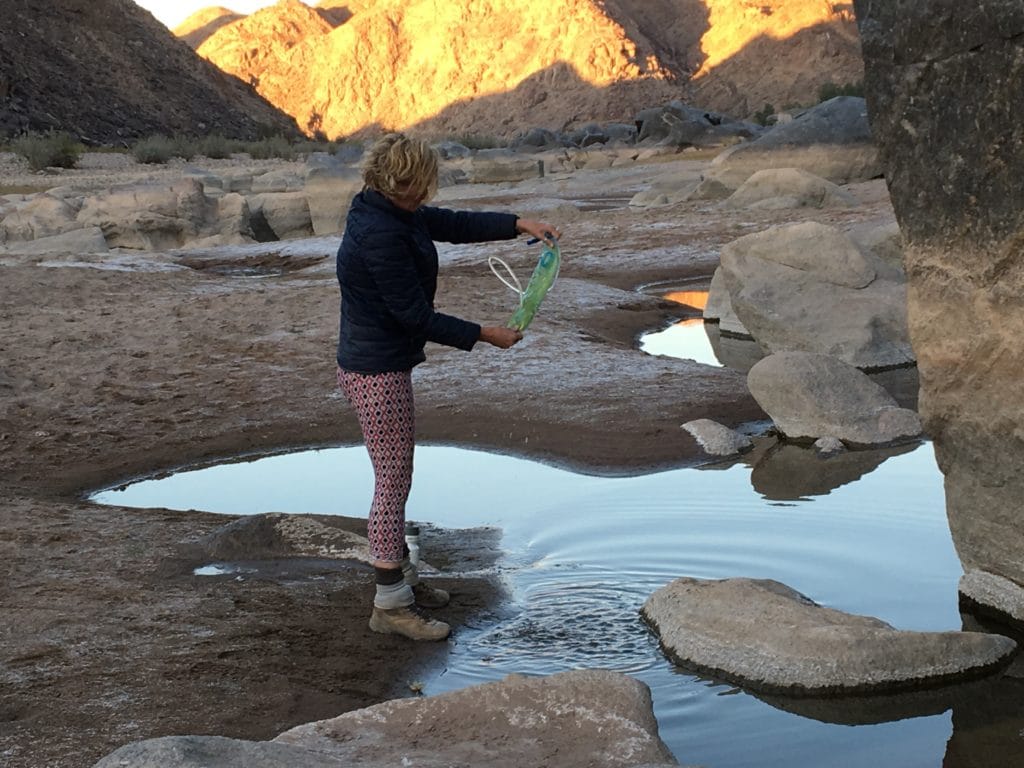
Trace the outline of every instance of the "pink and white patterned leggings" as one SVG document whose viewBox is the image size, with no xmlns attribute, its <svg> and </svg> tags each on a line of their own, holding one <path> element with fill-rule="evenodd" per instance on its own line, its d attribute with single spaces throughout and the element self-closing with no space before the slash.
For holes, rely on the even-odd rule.
<svg viewBox="0 0 1024 768">
<path fill-rule="evenodd" d="M 414 404 L 410 370 L 372 374 L 355 373 L 338 368 L 338 385 L 355 410 L 374 471 L 375 489 L 368 521 L 368 533 L 371 555 L 376 561 L 401 562 L 404 554 L 405 505 L 411 490 L 415 434 Z"/>
</svg>

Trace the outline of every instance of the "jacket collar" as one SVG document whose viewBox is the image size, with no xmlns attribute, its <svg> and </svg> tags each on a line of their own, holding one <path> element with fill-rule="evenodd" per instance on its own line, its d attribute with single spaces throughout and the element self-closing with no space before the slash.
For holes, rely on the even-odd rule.
<svg viewBox="0 0 1024 768">
<path fill-rule="evenodd" d="M 379 192 L 369 187 L 364 187 L 362 196 L 366 204 L 372 208 L 394 217 L 406 223 L 410 223 L 414 220 L 415 214 L 411 212 L 403 210 L 394 205 L 388 198 Z"/>
</svg>

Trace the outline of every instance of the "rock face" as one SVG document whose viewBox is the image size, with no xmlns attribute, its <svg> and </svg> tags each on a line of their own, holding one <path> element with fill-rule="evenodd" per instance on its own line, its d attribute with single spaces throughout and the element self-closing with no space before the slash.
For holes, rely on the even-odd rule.
<svg viewBox="0 0 1024 768">
<path fill-rule="evenodd" d="M 754 398 L 786 436 L 792 439 L 816 439 L 822 437 L 834 437 L 853 445 L 875 445 L 918 436 L 922 430 L 917 413 L 900 407 L 884 389 L 859 370 L 831 356 L 799 352 L 773 354 L 756 363 L 748 372 L 748 385 Z"/>
<path fill-rule="evenodd" d="M 955 545 L 966 571 L 983 571 L 1024 586 L 1024 527 L 1021 522 L 1024 397 L 1019 375 L 1024 366 L 1024 257 L 1024 212 L 1019 185 L 1024 172 L 1024 91 L 1020 87 L 1024 47 L 1024 6 L 1013 0 L 952 4 L 931 0 L 898 0 L 882 3 L 855 1 L 865 48 L 868 105 L 897 219 L 904 234 L 911 336 L 921 372 L 921 411 L 927 431 L 933 436 L 939 465 L 946 476 L 947 511 Z"/>
<path fill-rule="evenodd" d="M 669 767 L 677 764 L 658 736 L 648 687 L 619 673 L 604 671 L 574 671 L 541 678 L 511 676 L 502 681 L 426 698 L 395 700 L 287 731 L 271 742 L 250 742 L 212 737 L 185 736 L 157 739 L 123 747 L 97 763 L 95 768 L 115 768 L 129 764 L 135 768 L 232 768 L 243 765 L 267 768 L 364 766 L 370 768 L 410 765 L 438 768 L 549 766 L 571 768 L 598 765 L 610 768 Z"/>
<path fill-rule="evenodd" d="M 899 631 L 880 620 L 824 608 L 778 581 L 736 578 L 717 581 L 680 578 L 653 594 L 642 608 L 643 617 L 653 625 L 669 654 L 687 664 L 759 691 L 794 694 L 847 694 L 911 689 L 985 674 L 1009 662 L 1017 647 L 1009 638 L 984 633 Z"/>
<path fill-rule="evenodd" d="M 253 138 L 266 131 L 296 133 L 294 122 L 258 96 L 250 87 L 199 58 L 148 13 L 130 0 L 68 0 L 57 5 L 39 0 L 4 4 L 0 36 L 0 83 L 7 82 L 9 87 L 0 87 L 0 136 L 24 131 L 67 130 L 90 141 L 112 143 L 157 133 L 202 134 L 217 132 L 230 137 Z"/>
<path fill-rule="evenodd" d="M 822 84 L 856 82 L 862 78 L 857 33 L 850 14 L 814 0 L 764 0 L 755 7 L 724 0 L 701 3 L 651 2 L 644 0 L 498 0 L 485 5 L 468 0 L 450 2 L 383 0 L 343 3 L 332 0 L 313 10 L 294 0 L 287 0 L 215 30 L 198 45 L 200 54 L 255 86 L 267 99 L 295 117 L 306 132 L 322 131 L 331 137 L 382 128 L 413 128 L 436 135 L 470 132 L 509 136 L 529 125 L 560 129 L 586 120 L 632 122 L 637 111 L 686 95 L 693 104 L 746 118 L 762 108 L 764 102 L 814 104 Z M 687 84 L 694 75 L 695 98 Z"/>
</svg>

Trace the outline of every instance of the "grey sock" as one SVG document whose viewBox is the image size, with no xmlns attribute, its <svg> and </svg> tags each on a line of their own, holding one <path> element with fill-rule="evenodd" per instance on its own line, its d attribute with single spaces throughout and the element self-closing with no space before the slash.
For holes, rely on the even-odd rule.
<svg viewBox="0 0 1024 768">
<path fill-rule="evenodd" d="M 374 606 L 385 610 L 406 607 L 414 603 L 414 596 L 410 586 L 401 581 L 392 585 L 376 584 L 376 594 L 374 600 Z"/>
<path fill-rule="evenodd" d="M 416 586 L 420 581 L 417 568 L 407 557 L 401 563 L 401 568 L 403 575 L 404 583 L 410 587 Z"/>
</svg>

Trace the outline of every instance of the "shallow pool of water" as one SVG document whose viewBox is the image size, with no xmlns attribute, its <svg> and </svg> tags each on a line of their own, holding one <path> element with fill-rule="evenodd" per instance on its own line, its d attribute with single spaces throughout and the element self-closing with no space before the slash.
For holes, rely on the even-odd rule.
<svg viewBox="0 0 1024 768">
<path fill-rule="evenodd" d="M 705 324 L 702 318 L 692 318 L 679 321 L 665 329 L 644 334 L 639 338 L 640 350 L 652 355 L 694 360 L 699 363 L 719 367 L 723 365 L 716 354 L 708 334 L 705 329 Z"/>
<path fill-rule="evenodd" d="M 676 470 L 632 477 L 587 476 L 516 458 L 441 446 L 419 446 L 408 517 L 448 527 L 500 526 L 507 555 L 503 565 L 518 611 L 498 625 L 457 630 L 446 670 L 425 684 L 431 694 L 504 677 L 507 673 L 546 674 L 574 668 L 607 668 L 629 673 L 651 686 L 662 737 L 681 762 L 726 768 L 745 766 L 878 766 L 925 766 L 940 766 L 953 726 L 950 712 L 852 728 L 786 712 L 736 688 L 695 677 L 668 662 L 637 614 L 643 602 L 655 590 L 679 576 L 718 578 L 741 576 L 778 579 L 824 605 L 854 613 L 877 616 L 899 628 L 918 630 L 961 629 L 956 586 L 962 570 L 947 527 L 941 478 L 929 443 L 888 459 L 859 479 L 841 484 L 858 473 L 837 473 L 834 483 L 819 483 L 813 495 L 793 479 L 793 455 L 780 463 L 779 477 L 765 479 L 771 465 Z M 372 471 L 362 446 L 293 454 L 187 472 L 97 495 L 96 502 L 246 514 L 272 511 L 364 515 L 372 492 Z M 444 542 L 426 540 L 423 559 Z"/>
</svg>

